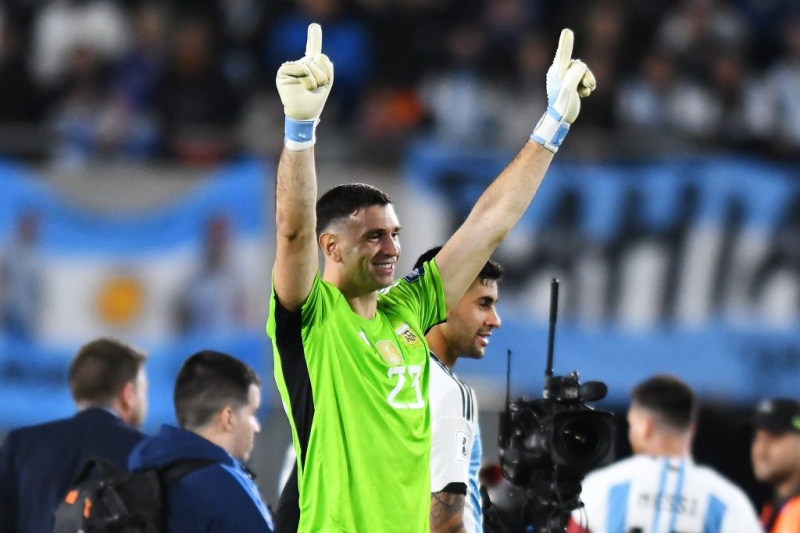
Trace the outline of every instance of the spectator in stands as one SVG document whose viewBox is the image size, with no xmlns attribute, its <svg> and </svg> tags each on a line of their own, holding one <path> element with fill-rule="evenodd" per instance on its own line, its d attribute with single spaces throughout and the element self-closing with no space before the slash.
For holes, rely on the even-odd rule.
<svg viewBox="0 0 800 533">
<path fill-rule="evenodd" d="M 149 158 L 157 155 L 160 137 L 155 109 L 156 84 L 164 65 L 166 52 L 167 13 L 164 7 L 157 4 L 144 3 L 132 13 L 132 46 L 114 67 L 110 84 L 111 98 L 102 129 L 103 142 L 120 157 L 127 159 Z"/>
<path fill-rule="evenodd" d="M 9 123 L 17 125 L 21 123 L 35 123 L 41 119 L 43 102 L 37 86 L 34 81 L 27 62 L 22 35 L 14 20 L 7 20 L 0 24 L 0 123 Z"/>
<path fill-rule="evenodd" d="M 181 330 L 191 333 L 216 334 L 230 333 L 243 324 L 245 317 L 245 296 L 240 277 L 230 263 L 230 221 L 223 216 L 216 216 L 207 222 L 202 265 L 200 270 L 194 275 L 185 289 L 180 303 L 179 316 L 179 326 Z"/>
<path fill-rule="evenodd" d="M 54 162 L 57 166 L 65 168 L 75 168 L 84 166 L 107 153 L 104 131 L 112 103 L 110 91 L 108 66 L 94 49 L 84 46 L 77 46 L 73 50 L 68 62 L 70 66 L 51 117 L 51 124 L 57 135 L 54 153 Z"/>
<path fill-rule="evenodd" d="M 49 90 L 60 84 L 68 73 L 71 58 L 76 48 L 87 48 L 104 61 L 113 61 L 121 57 L 129 45 L 128 21 L 125 12 L 117 2 L 98 0 L 55 0 L 50 2 L 42 3 L 33 21 L 31 54 L 34 73 L 38 82 L 43 89 Z"/>
<path fill-rule="evenodd" d="M 646 54 L 641 67 L 630 79 L 622 81 L 620 89 L 616 95 L 616 123 L 628 130 L 632 130 L 639 139 L 643 136 L 657 140 L 672 136 L 689 136 L 699 140 L 708 137 L 712 132 L 710 111 L 713 107 L 713 101 L 705 86 L 684 76 L 675 58 L 663 50 L 655 49 Z"/>
<path fill-rule="evenodd" d="M 271 35 L 265 44 L 265 54 L 268 72 L 274 71 L 289 57 L 293 57 L 304 50 L 305 42 L 305 30 L 310 22 L 317 22 L 324 25 L 326 33 L 326 52 L 336 67 L 336 82 L 337 90 L 331 94 L 330 103 L 331 114 L 327 116 L 341 124 L 347 124 L 353 119 L 360 104 L 360 96 L 367 83 L 371 82 L 373 39 L 363 19 L 347 11 L 344 0 L 301 0 L 296 2 L 297 10 L 286 15 L 275 26 Z"/>
<path fill-rule="evenodd" d="M 66 494 L 78 473 L 90 457 L 103 457 L 122 469 L 126 467 L 128 454 L 145 435 L 139 431 L 146 417 L 148 382 L 145 370 L 145 356 L 132 348 L 113 339 L 98 339 L 81 347 L 69 369 L 69 385 L 79 412 L 71 418 L 18 429 L 9 433 L 0 449 L 0 530 L 4 533 L 44 533 L 54 531 L 53 513 L 61 498 Z"/>
<path fill-rule="evenodd" d="M 22 214 L 17 223 L 17 234 L 15 239 L 6 251 L 2 264 L 2 290 L 0 290 L 0 314 L 3 332 L 11 337 L 22 340 L 31 340 L 36 336 L 41 309 L 42 289 L 41 268 L 38 247 L 40 224 L 39 214 L 31 211 Z"/>
<path fill-rule="evenodd" d="M 797 97 L 797 88 L 800 83 L 800 12 L 793 17 L 789 18 L 783 26 L 782 34 L 786 49 L 786 54 L 776 62 L 766 75 L 766 82 L 771 97 L 773 126 L 774 133 L 769 137 L 775 142 L 777 154 L 796 158 L 800 145 L 800 101 Z"/>
<path fill-rule="evenodd" d="M 714 55 L 709 75 L 709 89 L 713 103 L 711 118 L 714 129 L 710 142 L 719 149 L 739 149 L 758 148 L 761 139 L 766 139 L 770 132 L 770 118 L 769 98 L 763 83 L 752 75 L 745 60 L 740 53 L 731 50 L 721 49 Z"/>
<path fill-rule="evenodd" d="M 496 96 L 500 86 L 494 86 L 492 79 L 482 70 L 482 61 L 486 52 L 486 38 L 480 26 L 472 22 L 462 22 L 449 29 L 445 40 L 446 60 L 430 72 L 419 88 L 420 98 L 432 119 L 434 138 L 440 142 L 458 146 L 476 146 L 487 142 L 494 137 L 497 130 L 495 109 L 499 108 Z"/>
<path fill-rule="evenodd" d="M 680 4 L 668 12 L 657 32 L 656 39 L 656 46 L 665 50 L 679 63 L 688 77 L 700 80 L 712 67 L 714 62 L 714 50 L 723 49 L 741 52 L 745 50 L 749 40 L 749 29 L 741 11 L 735 8 L 732 3 L 724 0 L 683 0 Z"/>
<path fill-rule="evenodd" d="M 237 145 L 236 132 L 240 111 L 239 99 L 232 86 L 222 73 L 216 60 L 216 43 L 208 21 L 200 17 L 190 17 L 179 22 L 172 35 L 171 57 L 165 66 L 165 72 L 158 82 L 156 101 L 166 155 L 184 163 L 195 164 L 213 164 L 233 154 Z"/>
<path fill-rule="evenodd" d="M 212 351 L 201 351 L 186 360 L 179 372 L 174 391 L 175 410 L 180 427 L 163 425 L 158 435 L 145 440 L 133 450 L 128 464 L 132 470 L 159 467 L 184 459 L 201 459 L 210 461 L 209 465 L 197 469 L 169 486 L 167 531 L 194 531 L 271 533 L 273 528 L 271 513 L 262 499 L 251 473 L 245 466 L 252 450 L 255 436 L 261 429 L 257 415 L 261 399 L 261 382 L 255 371 L 243 362 L 228 355 Z"/>
<path fill-rule="evenodd" d="M 583 482 L 581 496 L 586 508 L 573 511 L 568 532 L 621 533 L 631 531 L 701 531 L 713 533 L 759 532 L 760 526 L 754 509 L 744 492 L 712 469 L 695 464 L 691 456 L 691 446 L 695 432 L 698 407 L 695 395 L 689 386 L 674 376 L 658 374 L 634 387 L 628 415 L 630 444 L 635 455 L 589 474 Z"/>
<path fill-rule="evenodd" d="M 761 514 L 762 524 L 766 533 L 795 533 L 800 530 L 800 402 L 789 398 L 775 398 L 763 401 L 758 405 L 752 421 L 755 429 L 752 447 L 752 459 L 754 472 L 757 479 L 770 485 L 774 492 L 773 500 L 765 504 Z"/>
</svg>

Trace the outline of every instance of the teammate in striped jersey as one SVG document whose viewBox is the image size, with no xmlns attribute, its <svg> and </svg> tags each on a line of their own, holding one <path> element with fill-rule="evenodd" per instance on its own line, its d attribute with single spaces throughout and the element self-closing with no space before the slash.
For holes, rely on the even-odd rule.
<svg viewBox="0 0 800 533">
<path fill-rule="evenodd" d="M 492 332 L 502 324 L 495 308 L 498 297 L 497 283 L 502 275 L 502 267 L 490 259 L 485 265 L 460 301 L 448 313 L 446 322 L 432 328 L 425 336 L 431 351 L 430 403 L 432 430 L 431 478 L 431 531 L 479 533 L 483 531 L 480 487 L 478 479 L 482 450 L 475 397 L 471 388 L 459 380 L 452 370 L 459 357 L 479 359 L 483 357 Z M 436 247 L 423 254 L 417 261 L 415 268 L 420 268 L 438 253 L 441 247 Z"/>
<path fill-rule="evenodd" d="M 630 441 L 634 456 L 590 473 L 583 482 L 581 496 L 586 508 L 574 510 L 567 530 L 571 533 L 757 533 L 762 530 L 752 504 L 742 490 L 710 468 L 696 464 L 691 457 L 691 446 L 697 419 L 697 400 L 691 389 L 678 378 L 660 374 L 643 382 L 633 390 L 628 416 Z"/>
</svg>

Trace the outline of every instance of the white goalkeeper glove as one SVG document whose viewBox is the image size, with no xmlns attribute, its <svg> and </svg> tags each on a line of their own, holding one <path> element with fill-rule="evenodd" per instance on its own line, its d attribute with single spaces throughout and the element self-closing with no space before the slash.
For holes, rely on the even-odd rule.
<svg viewBox="0 0 800 533">
<path fill-rule="evenodd" d="M 564 29 L 561 33 L 558 47 L 552 64 L 546 74 L 546 85 L 548 100 L 548 108 L 536 126 L 531 136 L 532 140 L 542 145 L 549 150 L 555 153 L 558 149 L 569 131 L 570 126 L 578 116 L 580 109 L 580 98 L 585 98 L 596 88 L 596 82 L 595 77 L 583 62 L 571 58 L 573 49 L 574 35 L 570 29 Z"/>
<path fill-rule="evenodd" d="M 305 55 L 302 59 L 285 63 L 277 70 L 276 85 L 284 108 L 285 118 L 285 146 L 291 150 L 300 151 L 310 148 L 316 143 L 315 129 L 334 80 L 334 71 L 333 64 L 326 55 L 322 54 L 322 31 L 319 24 L 313 23 L 308 26 L 308 34 Z"/>
</svg>

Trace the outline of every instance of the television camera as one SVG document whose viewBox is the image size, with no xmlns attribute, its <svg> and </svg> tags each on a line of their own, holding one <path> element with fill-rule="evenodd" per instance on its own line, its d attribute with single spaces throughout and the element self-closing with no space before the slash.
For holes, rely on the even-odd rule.
<svg viewBox="0 0 800 533">
<path fill-rule="evenodd" d="M 571 512 L 580 507 L 581 480 L 592 469 L 610 463 L 614 458 L 616 435 L 613 413 L 590 408 L 587 403 L 605 398 L 608 386 L 598 381 L 580 383 L 577 371 L 564 376 L 553 376 L 553 353 L 559 282 L 553 278 L 551 285 L 550 316 L 544 392 L 542 399 L 521 398 L 513 402 L 509 401 L 510 379 L 510 349 L 508 356 L 506 406 L 500 417 L 499 439 L 500 461 L 504 477 L 523 490 L 524 502 L 521 519 L 522 530 L 549 533 L 564 533 Z"/>
</svg>

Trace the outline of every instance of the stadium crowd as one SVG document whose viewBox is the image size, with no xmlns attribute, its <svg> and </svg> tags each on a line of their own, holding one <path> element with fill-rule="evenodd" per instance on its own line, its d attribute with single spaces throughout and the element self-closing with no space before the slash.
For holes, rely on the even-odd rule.
<svg viewBox="0 0 800 533">
<path fill-rule="evenodd" d="M 800 78 L 800 8 L 790 0 L 673 0 L 658 2 L 619 0 L 549 2 L 542 0 L 276 0 L 197 1 L 181 0 L 7 0 L 0 9 L 0 151 L 74 168 L 94 160 L 165 160 L 196 164 L 218 163 L 244 151 L 274 151 L 282 118 L 275 104 L 274 72 L 285 59 L 302 51 L 303 28 L 313 19 L 326 27 L 328 53 L 336 67 L 336 81 L 324 127 L 337 130 L 345 148 L 359 147 L 361 140 L 403 141 L 424 133 L 453 144 L 514 146 L 527 135 L 529 110 L 539 110 L 544 102 L 543 76 L 549 64 L 556 31 L 569 25 L 580 35 L 575 54 L 591 65 L 599 82 L 594 103 L 582 115 L 582 137 L 593 142 L 574 141 L 576 155 L 609 155 L 601 140 L 614 130 L 616 152 L 637 153 L 736 150 L 795 160 L 800 146 L 800 101 L 795 97 Z"/>
</svg>

